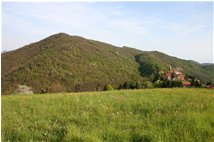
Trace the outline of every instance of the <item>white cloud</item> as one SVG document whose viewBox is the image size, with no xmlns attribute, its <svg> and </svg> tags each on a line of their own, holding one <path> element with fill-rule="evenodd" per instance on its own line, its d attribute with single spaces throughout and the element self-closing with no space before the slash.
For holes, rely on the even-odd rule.
<svg viewBox="0 0 214 142">
<path fill-rule="evenodd" d="M 163 11 L 156 9 L 150 9 L 153 11 L 147 11 L 144 9 L 135 9 L 135 7 L 123 6 L 123 4 L 114 4 L 108 5 L 108 3 L 99 4 L 95 3 L 79 2 L 74 2 L 72 3 L 3 3 L 2 27 L 3 33 L 3 50 L 9 50 L 13 48 L 18 48 L 22 44 L 24 45 L 30 42 L 37 41 L 50 35 L 60 32 L 65 32 L 72 35 L 77 35 L 92 39 L 103 41 L 119 46 L 125 45 L 143 50 L 159 50 L 166 53 L 175 54 L 179 57 L 189 57 L 182 51 L 186 49 L 188 52 L 197 47 L 197 51 L 193 52 L 196 55 L 202 57 L 199 53 L 203 53 L 209 55 L 209 60 L 204 59 L 200 59 L 201 62 L 210 61 L 211 54 L 207 54 L 212 50 L 212 33 L 211 29 L 210 16 L 205 13 L 198 11 L 194 14 L 189 14 L 187 18 L 181 18 L 186 12 L 179 11 L 175 13 L 170 13 L 170 8 L 167 14 Z M 180 15 L 181 19 L 172 18 Z M 193 59 L 197 60 L 199 57 L 194 56 Z M 203 44 L 204 48 L 201 49 Z"/>
</svg>

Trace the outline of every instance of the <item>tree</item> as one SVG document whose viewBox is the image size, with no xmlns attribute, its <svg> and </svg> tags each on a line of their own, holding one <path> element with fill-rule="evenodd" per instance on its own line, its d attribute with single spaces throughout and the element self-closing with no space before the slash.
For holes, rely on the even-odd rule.
<svg viewBox="0 0 214 142">
<path fill-rule="evenodd" d="M 134 83 L 130 83 L 130 89 L 135 89 L 136 87 Z"/>
<path fill-rule="evenodd" d="M 162 88 L 163 86 L 163 81 L 159 80 L 157 80 L 154 84 L 155 87 Z"/>
<path fill-rule="evenodd" d="M 152 73 L 151 77 L 150 77 L 153 83 L 157 81 L 158 80 L 160 80 L 161 76 L 158 72 L 153 72 L 155 73 Z"/>
<path fill-rule="evenodd" d="M 171 82 L 171 87 L 182 87 L 183 85 L 181 81 L 179 80 L 174 80 L 172 81 Z"/>
<path fill-rule="evenodd" d="M 213 82 L 209 81 L 205 84 L 208 86 L 208 85 L 212 85 L 212 83 Z"/>
<path fill-rule="evenodd" d="M 109 84 L 108 84 L 106 85 L 105 85 L 103 90 L 106 91 L 110 91 L 115 89 Z"/>
<path fill-rule="evenodd" d="M 125 89 L 129 89 L 130 87 L 129 83 L 127 82 L 126 81 L 123 85 L 124 90 Z"/>
<path fill-rule="evenodd" d="M 140 82 L 136 82 L 135 87 L 137 89 L 143 88 L 142 87 L 142 86 Z"/>
<path fill-rule="evenodd" d="M 123 84 L 120 84 L 118 88 L 119 89 L 124 89 L 123 86 Z"/>
<path fill-rule="evenodd" d="M 171 81 L 166 78 L 165 77 L 162 81 L 162 87 L 171 87 Z"/>
<path fill-rule="evenodd" d="M 142 88 L 153 88 L 154 86 L 152 82 L 148 81 L 144 81 L 142 84 Z"/>
<path fill-rule="evenodd" d="M 202 85 L 200 80 L 196 79 L 193 81 L 193 85 L 196 87 L 201 87 Z"/>
</svg>

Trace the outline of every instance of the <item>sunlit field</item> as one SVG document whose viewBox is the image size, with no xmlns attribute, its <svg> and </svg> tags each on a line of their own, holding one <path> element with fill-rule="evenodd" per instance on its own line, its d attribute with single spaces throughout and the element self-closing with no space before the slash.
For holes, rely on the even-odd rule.
<svg viewBox="0 0 214 142">
<path fill-rule="evenodd" d="M 192 141 L 197 142 L 214 141 L 214 90 L 210 89 L 145 89 L 143 90 L 122 90 L 102 92 L 67 93 L 46 94 L 32 95 L 18 95 L 2 96 L 2 141 L 49 141 L 100 142 L 104 141 L 109 142 L 126 142 L 131 141 L 135 142 L 166 141 L 170 142 L 181 141 L 185 142 Z"/>
</svg>

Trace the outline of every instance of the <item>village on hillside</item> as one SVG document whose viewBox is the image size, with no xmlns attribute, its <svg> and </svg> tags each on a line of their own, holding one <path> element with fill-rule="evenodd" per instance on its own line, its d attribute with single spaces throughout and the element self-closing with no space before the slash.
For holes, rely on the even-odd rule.
<svg viewBox="0 0 214 142">
<path fill-rule="evenodd" d="M 183 69 L 179 68 L 173 68 L 169 63 L 169 68 L 170 69 L 166 70 L 163 69 L 158 72 L 153 80 L 155 87 L 164 87 L 162 88 L 169 87 L 199 87 L 210 88 L 214 88 L 214 85 L 210 82 L 206 82 L 208 83 L 204 84 L 198 79 L 193 75 L 183 75 L 185 74 L 180 71 Z"/>
<path fill-rule="evenodd" d="M 186 81 L 185 77 L 182 72 L 178 70 L 175 68 L 173 69 L 171 65 L 169 65 L 169 69 L 168 71 L 164 71 L 162 70 L 158 73 L 161 74 L 163 76 L 168 77 L 166 78 L 170 81 L 180 81 L 182 83 L 183 87 L 187 87 L 191 86 L 191 84 L 190 79 L 187 79 Z M 197 81 L 199 84 L 200 82 L 200 80 L 194 80 Z"/>
</svg>

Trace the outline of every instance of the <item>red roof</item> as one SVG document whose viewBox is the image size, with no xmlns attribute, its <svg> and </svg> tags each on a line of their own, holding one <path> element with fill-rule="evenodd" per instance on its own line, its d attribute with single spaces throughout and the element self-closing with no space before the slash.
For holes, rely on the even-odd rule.
<svg viewBox="0 0 214 142">
<path fill-rule="evenodd" d="M 189 82 L 186 81 L 182 82 L 183 86 L 190 86 L 192 84 Z"/>
<path fill-rule="evenodd" d="M 169 71 L 166 75 L 166 76 L 171 77 L 173 72 L 171 71 Z"/>
</svg>

